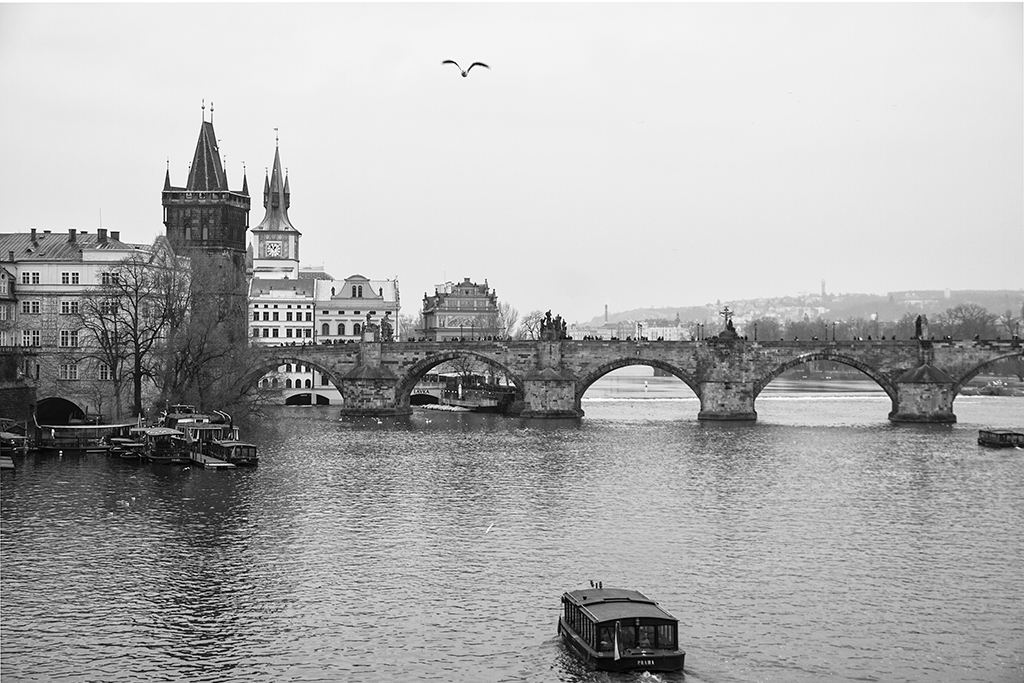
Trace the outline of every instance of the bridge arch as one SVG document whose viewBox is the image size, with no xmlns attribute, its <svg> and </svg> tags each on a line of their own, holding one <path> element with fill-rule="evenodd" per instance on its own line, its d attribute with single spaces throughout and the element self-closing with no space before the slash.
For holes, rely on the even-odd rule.
<svg viewBox="0 0 1024 683">
<path fill-rule="evenodd" d="M 820 360 L 835 362 L 855 368 L 871 378 L 889 397 L 892 401 L 894 411 L 898 400 L 897 389 L 890 379 L 871 366 L 855 358 L 825 350 L 802 354 L 773 367 L 767 372 L 763 374 L 754 382 L 753 395 L 755 399 L 770 382 L 783 373 L 790 369 L 809 362 Z"/>
<path fill-rule="evenodd" d="M 332 371 L 323 365 L 302 356 L 284 353 L 279 355 L 261 357 L 260 362 L 244 377 L 243 386 L 248 387 L 255 387 L 260 380 L 269 373 L 274 372 L 282 365 L 293 364 L 306 365 L 312 367 L 328 380 L 333 387 L 338 390 L 344 402 L 344 394 L 341 383 Z M 293 389 L 307 389 L 315 394 L 316 387 L 293 387 Z"/>
<path fill-rule="evenodd" d="M 641 365 L 653 367 L 669 373 L 682 381 L 699 397 L 700 393 L 699 383 L 677 367 L 669 363 L 655 359 L 636 357 L 622 357 L 601 365 L 580 378 L 576 384 L 576 390 L 575 405 L 576 409 L 581 411 L 582 407 L 581 401 L 585 393 L 594 382 L 611 372 L 618 369 L 634 365 Z"/>
<path fill-rule="evenodd" d="M 973 379 L 988 367 L 1000 361 L 1012 358 L 1024 358 L 1024 351 L 1018 351 L 994 358 L 985 361 L 972 368 L 962 375 L 955 378 L 956 382 L 953 386 L 953 397 L 955 398 L 967 383 Z"/>
<path fill-rule="evenodd" d="M 433 368 L 445 362 L 467 358 L 478 361 L 498 369 L 511 380 L 515 387 L 516 397 L 516 403 L 521 405 L 524 395 L 524 387 L 523 380 L 519 375 L 506 365 L 492 357 L 466 349 L 455 349 L 433 354 L 418 361 L 408 367 L 398 380 L 395 391 L 396 406 L 402 409 L 408 409 L 410 405 L 410 396 L 417 383 Z"/>
</svg>

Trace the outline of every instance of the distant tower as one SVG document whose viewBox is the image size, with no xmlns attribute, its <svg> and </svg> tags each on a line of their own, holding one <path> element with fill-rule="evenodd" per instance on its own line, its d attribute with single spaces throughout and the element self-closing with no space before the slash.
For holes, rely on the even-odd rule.
<svg viewBox="0 0 1024 683">
<path fill-rule="evenodd" d="M 824 298 L 826 297 L 826 283 L 825 279 L 821 279 L 821 297 Z"/>
<path fill-rule="evenodd" d="M 608 322 L 608 305 L 606 304 L 605 303 L 604 320 L 605 324 L 609 323 Z"/>
<path fill-rule="evenodd" d="M 269 178 L 265 178 L 264 198 L 265 216 L 259 225 L 252 229 L 253 243 L 253 276 L 271 279 L 289 278 L 296 280 L 299 276 L 299 239 L 302 234 L 293 227 L 288 216 L 288 209 L 290 205 L 290 190 L 287 176 L 283 176 L 278 145 L 276 145 L 273 169 Z"/>
<path fill-rule="evenodd" d="M 229 257 L 234 266 L 244 273 L 246 253 L 246 234 L 250 201 L 246 179 L 243 174 L 243 188 L 239 191 L 229 190 L 213 125 L 213 103 L 211 103 L 211 121 L 206 121 L 204 104 L 202 126 L 185 188 L 171 185 L 168 165 L 162 196 L 166 234 L 169 242 L 177 249 L 182 249 L 186 252 L 196 250 Z"/>
</svg>

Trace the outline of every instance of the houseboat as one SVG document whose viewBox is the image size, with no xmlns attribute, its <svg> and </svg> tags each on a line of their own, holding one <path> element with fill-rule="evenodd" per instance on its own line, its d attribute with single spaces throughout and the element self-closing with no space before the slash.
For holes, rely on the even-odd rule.
<svg viewBox="0 0 1024 683">
<path fill-rule="evenodd" d="M 136 422 L 115 424 L 90 424 L 80 423 L 61 425 L 35 425 L 35 435 L 34 446 L 36 450 L 55 452 L 107 453 L 111 446 L 111 438 L 127 436 L 131 429 L 136 426 Z"/>
<path fill-rule="evenodd" d="M 1006 429 L 983 429 L 979 431 L 978 441 L 979 445 L 995 447 L 1015 447 L 1024 448 L 1024 431 L 1018 431 Z"/>
<path fill-rule="evenodd" d="M 163 464 L 186 464 L 190 462 L 189 449 L 184 433 L 178 430 L 165 427 L 154 427 L 139 430 L 146 448 L 142 452 L 142 457 L 152 463 Z"/>
<path fill-rule="evenodd" d="M 144 457 L 146 449 L 146 443 L 136 438 L 122 437 L 113 437 L 111 441 L 110 455 L 119 457 L 125 460 L 138 460 Z"/>
<path fill-rule="evenodd" d="M 655 602 L 638 591 L 618 588 L 606 588 L 599 586 L 564 593 L 561 598 L 562 612 L 558 624 L 558 631 L 566 645 L 597 671 L 678 671 L 683 669 L 685 654 L 678 646 L 678 620 Z"/>
</svg>

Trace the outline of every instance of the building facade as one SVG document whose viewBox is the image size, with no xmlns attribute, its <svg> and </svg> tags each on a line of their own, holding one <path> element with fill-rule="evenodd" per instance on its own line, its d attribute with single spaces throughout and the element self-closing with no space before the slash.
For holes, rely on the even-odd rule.
<svg viewBox="0 0 1024 683">
<path fill-rule="evenodd" d="M 433 296 L 424 295 L 422 313 L 422 328 L 416 331 L 422 338 L 432 341 L 442 341 L 464 339 L 482 339 L 493 338 L 499 335 L 498 308 L 497 293 L 490 289 L 486 279 L 482 286 L 466 278 L 459 284 L 449 282 L 437 285 Z"/>
<path fill-rule="evenodd" d="M 88 290 L 101 284 L 118 269 L 122 261 L 144 247 L 121 242 L 119 232 L 99 228 L 94 234 L 72 228 L 65 234 L 32 228 L 29 233 L 0 233 L 0 254 L 4 259 L 0 267 L 0 345 L 28 348 L 32 353 L 25 355 L 21 375 L 34 384 L 39 401 L 58 397 L 73 402 L 87 415 L 112 415 L 117 409 L 110 404 L 114 395 L 112 369 L 94 358 L 90 340 L 82 329 L 79 314 Z"/>
</svg>

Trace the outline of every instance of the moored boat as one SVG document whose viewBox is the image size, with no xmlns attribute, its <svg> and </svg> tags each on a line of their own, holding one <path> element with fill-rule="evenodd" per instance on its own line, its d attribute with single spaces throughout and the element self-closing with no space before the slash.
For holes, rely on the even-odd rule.
<svg viewBox="0 0 1024 683">
<path fill-rule="evenodd" d="M 139 431 L 143 438 L 145 446 L 141 456 L 150 462 L 160 464 L 188 464 L 190 460 L 188 444 L 185 440 L 184 433 L 178 430 L 165 427 L 146 428 Z"/>
<path fill-rule="evenodd" d="M 206 454 L 212 457 L 237 466 L 254 466 L 258 465 L 257 445 L 236 440 L 229 439 L 227 440 L 215 440 L 208 443 Z"/>
<path fill-rule="evenodd" d="M 604 588 L 600 583 L 597 587 L 567 592 L 562 595 L 562 612 L 558 624 L 558 631 L 566 645 L 596 670 L 607 671 L 645 670 L 650 671 L 677 671 L 683 669 L 685 654 L 678 646 L 678 620 L 656 602 L 638 591 L 618 588 Z"/>
<path fill-rule="evenodd" d="M 1024 448 L 1024 431 L 1019 431 L 1007 429 L 981 429 L 979 432 L 978 441 L 979 445 L 994 447 L 1017 447 Z"/>
<path fill-rule="evenodd" d="M 136 422 L 113 424 L 91 424 L 79 423 L 63 425 L 35 425 L 36 436 L 34 446 L 37 450 L 57 452 L 107 453 L 111 447 L 111 439 L 127 435 L 132 428 L 136 426 Z"/>
</svg>

